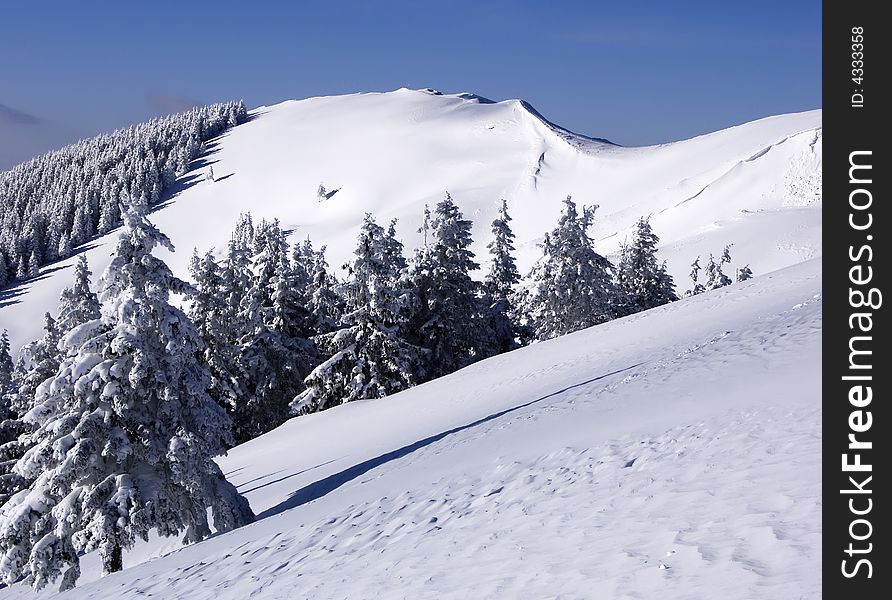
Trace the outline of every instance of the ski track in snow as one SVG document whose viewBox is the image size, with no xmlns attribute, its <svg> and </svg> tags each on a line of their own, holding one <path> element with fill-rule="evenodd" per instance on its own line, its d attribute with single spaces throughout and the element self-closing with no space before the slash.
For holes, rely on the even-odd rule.
<svg viewBox="0 0 892 600">
<path fill-rule="evenodd" d="M 126 571 L 97 581 L 93 556 L 87 556 L 81 586 L 60 598 L 284 599 L 289 598 L 709 598 L 819 598 L 821 554 L 820 261 L 811 262 L 488 360 L 441 379 L 379 401 L 356 403 L 297 420 L 232 451 L 220 464 L 264 518 L 254 524 L 151 560 L 152 543 L 125 556 Z M 16 586 L 0 591 L 0 598 L 34 597 L 32 591 Z"/>
</svg>

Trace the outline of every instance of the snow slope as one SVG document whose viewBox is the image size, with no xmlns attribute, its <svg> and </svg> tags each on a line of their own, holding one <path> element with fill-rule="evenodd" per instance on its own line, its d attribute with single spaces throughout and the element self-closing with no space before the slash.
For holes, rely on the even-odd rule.
<svg viewBox="0 0 892 600">
<path fill-rule="evenodd" d="M 253 120 L 223 135 L 182 179 L 153 219 L 179 249 L 169 260 L 176 273 L 185 277 L 192 248 L 223 247 L 239 213 L 249 211 L 257 218 L 279 218 L 297 241 L 309 236 L 318 244 L 328 244 L 330 264 L 339 266 L 350 256 L 363 212 L 373 212 L 380 222 L 399 217 L 399 231 L 408 251 L 421 243 L 416 232 L 425 203 L 434 204 L 448 190 L 475 225 L 476 253 L 485 262 L 490 225 L 502 197 L 507 198 L 517 239 L 519 264 L 525 271 L 538 256 L 537 242 L 556 222 L 564 196 L 572 194 L 579 203 L 601 205 L 593 234 L 603 255 L 615 252 L 639 216 L 652 214 L 655 231 L 662 239 L 662 253 L 682 291 L 689 286 L 688 265 L 697 255 L 720 254 L 723 245 L 734 242 L 735 267 L 748 263 L 758 275 L 821 255 L 821 111 L 772 117 L 682 142 L 642 148 L 627 148 L 570 133 L 548 122 L 525 102 L 513 100 L 495 103 L 470 94 L 443 95 L 433 91 L 400 89 L 392 92 L 305 99 L 253 110 Z M 40 334 L 42 311 L 55 310 L 59 292 L 70 282 L 73 258 L 43 268 L 40 278 L 0 292 L 0 329 L 9 328 L 14 350 Z M 114 233 L 86 244 L 86 252 L 96 275 L 107 265 L 115 237 Z M 315 196 L 320 181 L 338 193 L 320 204 Z M 212 163 L 218 182 L 204 182 L 203 171 Z"/>
<path fill-rule="evenodd" d="M 88 555 L 80 587 L 61 598 L 134 600 L 148 598 L 230 599 L 340 598 L 819 598 L 821 594 L 821 413 L 820 408 L 821 262 L 818 258 L 735 285 L 483 361 L 446 377 L 381 400 L 358 402 L 291 421 L 270 433 L 234 449 L 220 464 L 260 516 L 258 523 L 148 561 L 171 546 L 154 541 L 125 556 L 126 571 L 98 580 L 95 560 Z M 0 592 L 1 599 L 35 597 L 15 585 Z"/>
</svg>

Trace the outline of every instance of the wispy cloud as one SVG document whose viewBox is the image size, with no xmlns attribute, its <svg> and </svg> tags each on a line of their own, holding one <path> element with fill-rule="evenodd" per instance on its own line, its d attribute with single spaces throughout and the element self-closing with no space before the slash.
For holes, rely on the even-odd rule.
<svg viewBox="0 0 892 600">
<path fill-rule="evenodd" d="M 23 125 L 40 125 L 44 120 L 34 115 L 22 111 L 0 103 L 0 122 Z"/>
<path fill-rule="evenodd" d="M 174 94 L 167 94 L 151 93 L 146 95 L 146 100 L 151 108 L 156 112 L 163 115 L 181 112 L 203 104 L 203 103 L 191 98 Z"/>
</svg>

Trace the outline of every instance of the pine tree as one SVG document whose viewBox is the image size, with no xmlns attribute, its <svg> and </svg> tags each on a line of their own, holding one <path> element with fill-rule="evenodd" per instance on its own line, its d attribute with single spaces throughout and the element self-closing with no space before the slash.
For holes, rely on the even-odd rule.
<svg viewBox="0 0 892 600">
<path fill-rule="evenodd" d="M 67 232 L 63 232 L 60 237 L 60 239 L 57 250 L 57 256 L 61 258 L 62 257 L 66 257 L 70 255 L 72 251 L 72 249 L 69 236 Z"/>
<path fill-rule="evenodd" d="M 12 388 L 2 401 L 2 412 L 0 426 L 0 505 L 6 502 L 11 496 L 28 486 L 34 478 L 27 480 L 13 470 L 14 465 L 22 458 L 32 444 L 30 438 L 22 435 L 33 429 L 22 419 L 33 406 L 35 396 L 40 385 L 56 373 L 61 361 L 65 357 L 64 350 L 59 348 L 60 334 L 100 317 L 98 299 L 89 287 L 90 274 L 86 259 L 82 254 L 75 266 L 73 286 L 63 290 L 60 296 L 59 319 L 54 321 L 50 315 L 45 314 L 44 337 L 27 345 L 21 351 Z"/>
<path fill-rule="evenodd" d="M 422 228 L 427 244 L 417 252 L 410 268 L 409 275 L 416 301 L 409 329 L 414 332 L 413 344 L 430 350 L 427 377 L 433 378 L 445 375 L 484 357 L 484 318 L 479 297 L 479 284 L 472 280 L 469 273 L 478 268 L 471 250 L 471 221 L 464 219 L 449 193 L 438 203 L 432 219 L 428 218 L 429 213 L 425 208 L 425 224 Z"/>
<path fill-rule="evenodd" d="M 5 328 L 0 335 L 0 395 L 10 392 L 12 387 L 14 366 L 10 351 L 10 344 L 8 332 Z"/>
<path fill-rule="evenodd" d="M 227 300 L 229 294 L 225 284 L 224 269 L 219 266 L 211 250 L 200 256 L 196 251 L 193 255 L 190 272 L 194 280 L 195 291 L 192 295 L 189 316 L 195 325 L 204 344 L 204 348 L 200 355 L 211 376 L 211 384 L 208 390 L 210 396 L 234 418 L 239 401 L 237 375 L 234 366 L 237 359 L 237 338 L 232 335 L 232 330 L 236 327 L 237 313 Z"/>
<path fill-rule="evenodd" d="M 308 306 L 314 317 L 314 329 L 316 333 L 327 333 L 334 329 L 342 313 L 341 299 L 336 291 L 337 282 L 328 272 L 328 266 L 325 256 L 326 247 L 322 246 L 319 251 L 313 253 L 312 273 Z"/>
<path fill-rule="evenodd" d="M 240 343 L 240 352 L 238 360 L 240 395 L 243 401 L 236 411 L 236 440 L 243 441 L 258 436 L 280 425 L 289 417 L 289 404 L 304 388 L 303 380 L 318 363 L 315 346 L 311 341 L 313 318 L 304 301 L 303 290 L 293 283 L 284 234 L 275 223 L 258 226 L 255 235 L 255 244 L 263 244 L 254 261 L 254 274 L 251 285 L 241 302 L 238 320 L 245 325 L 245 333 Z"/>
<path fill-rule="evenodd" d="M 61 294 L 57 322 L 57 328 L 60 333 L 69 331 L 82 324 L 100 318 L 100 306 L 97 296 L 90 288 L 90 278 L 93 274 L 89 269 L 88 262 L 85 256 L 81 255 L 75 265 L 72 286 L 64 289 Z"/>
<path fill-rule="evenodd" d="M 737 270 L 736 278 L 737 282 L 747 281 L 753 277 L 753 273 L 748 264 L 743 267 L 738 269 Z"/>
<path fill-rule="evenodd" d="M 512 219 L 507 211 L 507 201 L 502 199 L 498 217 L 492 223 L 493 241 L 487 245 L 492 256 L 490 269 L 485 279 L 487 290 L 495 301 L 506 300 L 512 295 L 514 286 L 520 281 L 520 277 L 513 254 L 514 248 L 514 235 L 509 224 Z"/>
<path fill-rule="evenodd" d="M 189 285 L 175 278 L 165 263 L 151 254 L 157 244 L 173 249 L 171 242 L 145 218 L 145 207 L 133 202 L 125 211 L 125 228 L 119 238 L 115 255 L 101 279 L 102 318 L 82 324 L 63 336 L 61 345 L 69 350 L 56 375 L 38 387 L 34 407 L 24 419 L 36 429 L 30 436 L 34 445 L 17 464 L 14 471 L 34 483 L 11 498 L 0 510 L 0 571 L 8 583 L 22 577 L 38 590 L 62 575 L 61 589 L 71 589 L 79 575 L 79 553 L 98 549 L 105 573 L 122 569 L 122 553 L 153 528 L 166 537 L 185 530 L 185 543 L 198 541 L 211 533 L 206 511 L 210 507 L 216 529 L 222 532 L 250 521 L 253 517 L 246 501 L 224 477 L 212 457 L 223 453 L 231 441 L 231 423 L 225 412 L 208 396 L 209 374 L 195 357 L 202 347 L 198 333 L 186 315 L 168 302 L 171 293 L 188 293 Z"/>
<path fill-rule="evenodd" d="M 28 277 L 36 277 L 39 273 L 40 266 L 41 262 L 37 249 L 34 249 L 31 253 L 28 263 Z"/>
<path fill-rule="evenodd" d="M 56 321 L 48 311 L 44 316 L 44 334 L 41 338 L 31 342 L 23 347 L 20 353 L 19 373 L 15 379 L 17 383 L 16 389 L 11 392 L 11 399 L 10 407 L 18 416 L 24 416 L 32 407 L 37 387 L 47 379 L 56 373 L 60 362 L 60 353 L 57 346 L 60 340 L 60 336 Z"/>
<path fill-rule="evenodd" d="M 414 385 L 421 366 L 423 351 L 404 340 L 402 328 L 406 323 L 403 308 L 404 297 L 400 285 L 401 264 L 394 257 L 401 254 L 401 245 L 391 233 L 378 226 L 370 214 L 366 214 L 360 233 L 354 259 L 349 268 L 350 275 L 345 287 L 347 294 L 347 311 L 342 320 L 343 328 L 315 339 L 332 356 L 315 368 L 305 380 L 306 390 L 294 399 L 291 410 L 296 413 L 313 412 L 355 400 L 383 397 Z"/>
<path fill-rule="evenodd" d="M 613 281 L 613 264 L 594 250 L 592 241 L 587 232 L 591 226 L 597 206 L 584 208 L 581 216 L 569 195 L 564 202 L 564 211 L 556 228 L 546 235 L 542 245 L 543 255 L 531 272 L 532 286 L 525 298 L 523 311 L 531 322 L 535 337 L 540 340 L 549 339 L 601 323 L 623 315 L 628 309 L 628 299 Z"/>
<path fill-rule="evenodd" d="M 705 270 L 707 279 L 704 286 L 706 291 L 717 289 L 732 284 L 731 279 L 724 274 L 722 270 L 721 265 L 725 262 L 724 258 L 727 253 L 728 249 L 727 246 L 720 262 L 715 262 L 713 255 L 710 254 L 708 263 Z"/>
<path fill-rule="evenodd" d="M 2 250 L 0 250 L 0 288 L 4 287 L 9 281 L 8 265 L 6 261 L 6 258 Z"/>
<path fill-rule="evenodd" d="M 0 427 L 0 502 L 4 503 L 13 495 L 31 483 L 12 470 L 14 466 L 30 447 L 28 439 L 21 436 L 31 429 L 22 419 L 33 406 L 36 391 L 39 385 L 56 373 L 60 360 L 60 354 L 58 349 L 59 335 L 55 321 L 49 313 L 45 313 L 44 336 L 24 346 L 19 354 L 12 380 L 12 384 L 2 400 L 2 411 Z"/>
<path fill-rule="evenodd" d="M 694 284 L 692 289 L 686 291 L 684 295 L 687 297 L 703 293 L 706 289 L 703 284 L 698 283 L 699 273 L 702 268 L 699 264 L 699 255 L 690 266 L 692 270 L 689 275 Z"/>
<path fill-rule="evenodd" d="M 657 263 L 656 254 L 659 237 L 653 232 L 648 218 L 641 217 L 637 222 L 631 243 L 623 245 L 617 271 L 619 285 L 638 310 L 645 310 L 678 300 L 672 279 L 666 269 L 665 263 Z"/>
<path fill-rule="evenodd" d="M 487 245 L 491 255 L 490 269 L 485 278 L 483 302 L 488 306 L 486 329 L 483 337 L 488 343 L 489 348 L 484 354 L 494 355 L 517 348 L 517 338 L 521 337 L 518 325 L 514 319 L 511 300 L 514 296 L 514 289 L 521 279 L 513 256 L 515 236 L 509 224 L 512 219 L 508 213 L 506 200 L 502 199 L 498 217 L 492 223 L 493 240 Z"/>
</svg>

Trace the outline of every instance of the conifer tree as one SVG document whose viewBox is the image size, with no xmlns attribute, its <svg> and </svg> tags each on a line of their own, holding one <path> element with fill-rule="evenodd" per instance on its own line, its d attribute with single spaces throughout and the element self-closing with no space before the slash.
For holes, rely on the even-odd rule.
<svg viewBox="0 0 892 600">
<path fill-rule="evenodd" d="M 20 416 L 26 414 L 32 406 L 37 387 L 48 378 L 55 374 L 58 368 L 60 360 L 60 353 L 57 347 L 60 339 L 56 321 L 48 311 L 44 316 L 44 334 L 41 338 L 31 342 L 23 347 L 20 353 L 20 357 L 16 389 L 12 391 L 11 409 Z"/>
<path fill-rule="evenodd" d="M 705 269 L 707 279 L 704 286 L 706 291 L 717 289 L 731 284 L 732 280 L 723 273 L 721 265 L 726 262 L 725 258 L 728 252 L 728 248 L 726 247 L 720 262 L 716 262 L 712 254 L 709 255 L 709 261 Z"/>
<path fill-rule="evenodd" d="M 344 287 L 347 294 L 347 311 L 342 320 L 342 329 L 317 337 L 316 342 L 332 356 L 315 368 L 305 380 L 307 388 L 292 403 L 293 413 L 312 412 L 355 400 L 383 397 L 414 385 L 421 368 L 423 351 L 405 340 L 402 333 L 405 322 L 403 306 L 404 296 L 400 281 L 401 263 L 393 258 L 401 253 L 401 245 L 392 234 L 393 227 L 387 232 L 375 222 L 370 214 L 366 214 L 359 236 L 354 260 L 349 267 L 349 278 Z"/>
<path fill-rule="evenodd" d="M 57 322 L 57 329 L 61 334 L 87 322 L 100 318 L 100 306 L 97 296 L 91 289 L 90 277 L 92 276 L 86 257 L 82 254 L 75 265 L 73 283 L 70 287 L 64 289 L 61 294 Z"/>
<path fill-rule="evenodd" d="M 694 284 L 692 289 L 686 291 L 684 295 L 687 297 L 703 293 L 706 289 L 703 284 L 698 283 L 699 273 L 702 268 L 699 264 L 699 255 L 691 265 L 691 270 L 689 275 Z"/>
<path fill-rule="evenodd" d="M 489 343 L 490 348 L 487 354 L 496 354 L 514 349 L 517 345 L 516 340 L 519 336 L 518 325 L 514 320 L 511 300 L 514 296 L 514 289 L 521 279 L 513 256 L 515 236 L 509 224 L 512 219 L 507 210 L 507 201 L 502 199 L 498 217 L 492 223 L 493 240 L 487 245 L 491 255 L 490 269 L 485 278 L 484 301 L 488 306 L 488 319 L 484 336 Z"/>
<path fill-rule="evenodd" d="M 410 267 L 409 276 L 415 298 L 415 308 L 409 328 L 414 332 L 413 344 L 430 350 L 427 377 L 432 378 L 447 374 L 485 357 L 483 334 L 485 323 L 479 296 L 479 284 L 470 278 L 470 272 L 478 268 L 471 250 L 471 221 L 464 219 L 449 193 L 438 203 L 431 220 L 426 207 L 423 231 L 427 244 L 417 252 Z"/>
<path fill-rule="evenodd" d="M 196 357 L 202 346 L 198 333 L 186 315 L 168 302 L 171 293 L 188 293 L 189 285 L 175 278 L 165 263 L 151 253 L 158 244 L 173 250 L 170 241 L 145 218 L 145 207 L 133 202 L 125 211 L 125 228 L 119 238 L 114 257 L 101 279 L 102 316 L 66 332 L 60 345 L 69 349 L 56 375 L 37 387 L 35 406 L 24 418 L 35 429 L 30 435 L 33 446 L 15 466 L 15 472 L 33 483 L 9 499 L 0 512 L 0 572 L 8 583 L 22 576 L 37 590 L 61 576 L 61 589 L 71 589 L 80 573 L 79 553 L 98 549 L 106 574 L 123 568 L 123 552 L 154 529 L 166 537 L 185 530 L 185 543 L 197 541 L 212 533 L 206 513 L 209 507 L 217 530 L 222 532 L 250 521 L 253 517 L 246 501 L 224 477 L 212 457 L 223 453 L 231 441 L 231 421 L 207 393 L 211 378 Z"/>
<path fill-rule="evenodd" d="M 209 395 L 233 417 L 239 402 L 235 368 L 238 353 L 237 340 L 232 334 L 237 322 L 237 313 L 227 301 L 228 291 L 225 284 L 223 268 L 219 266 L 211 251 L 207 251 L 204 255 L 193 254 L 190 271 L 193 278 L 195 291 L 191 298 L 189 315 L 196 327 L 204 343 L 204 347 L 201 357 L 211 376 L 211 384 L 208 390 Z"/>
<path fill-rule="evenodd" d="M 493 240 L 487 245 L 492 256 L 490 269 L 485 279 L 487 291 L 494 300 L 507 300 L 513 292 L 513 287 L 520 281 L 520 277 L 513 254 L 514 250 L 514 235 L 509 224 L 512 219 L 507 211 L 507 201 L 502 199 L 498 217 L 492 223 Z"/>
<path fill-rule="evenodd" d="M 305 303 L 302 289 L 293 284 L 284 234 L 275 222 L 259 226 L 255 233 L 255 245 L 263 244 L 254 260 L 254 274 L 250 288 L 242 300 L 239 311 L 239 321 L 245 325 L 245 333 L 241 341 L 238 361 L 241 406 L 236 409 L 236 435 L 238 442 L 250 439 L 277 427 L 289 417 L 289 405 L 292 399 L 304 389 L 303 380 L 318 362 L 315 346 L 311 340 L 313 317 Z"/>
<path fill-rule="evenodd" d="M 748 264 L 743 267 L 738 269 L 737 270 L 736 278 L 737 282 L 747 281 L 753 277 L 753 273 Z"/>
<path fill-rule="evenodd" d="M 557 227 L 546 235 L 542 245 L 543 255 L 531 272 L 532 286 L 525 297 L 523 311 L 530 321 L 536 338 L 540 340 L 549 339 L 604 322 L 622 315 L 628 310 L 628 299 L 614 282 L 613 265 L 594 250 L 593 243 L 587 232 L 591 226 L 597 206 L 584 208 L 581 216 L 569 195 L 564 202 L 564 210 Z"/>
<path fill-rule="evenodd" d="M 8 283 L 9 279 L 9 268 L 7 263 L 6 258 L 2 250 L 0 250 L 0 288 L 4 287 Z"/>
<path fill-rule="evenodd" d="M 326 247 L 322 246 L 319 251 L 313 253 L 313 270 L 311 280 L 309 299 L 309 308 L 313 315 L 315 333 L 326 333 L 334 330 L 342 312 L 341 300 L 336 291 L 337 281 L 328 273 L 328 266 L 325 256 Z"/>
<path fill-rule="evenodd" d="M 0 395 L 10 392 L 13 384 L 13 378 L 14 364 L 10 352 L 10 344 L 8 332 L 5 328 L 0 335 Z"/>
<path fill-rule="evenodd" d="M 631 243 L 623 245 L 617 271 L 617 275 L 620 287 L 638 310 L 646 310 L 678 299 L 671 276 L 667 271 L 665 265 L 657 262 L 656 253 L 659 237 L 653 232 L 648 218 L 641 217 L 637 222 Z"/>
</svg>

